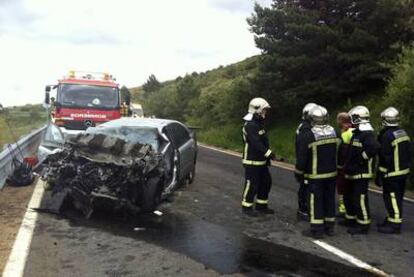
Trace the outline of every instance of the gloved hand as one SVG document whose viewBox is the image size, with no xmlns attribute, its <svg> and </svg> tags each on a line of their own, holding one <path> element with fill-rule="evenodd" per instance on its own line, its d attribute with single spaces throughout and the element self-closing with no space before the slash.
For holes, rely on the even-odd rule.
<svg viewBox="0 0 414 277">
<path fill-rule="evenodd" d="M 272 152 L 269 157 L 270 160 L 276 161 L 277 160 L 276 155 Z"/>
<path fill-rule="evenodd" d="M 375 180 L 375 184 L 379 187 L 382 187 L 383 185 L 384 173 L 379 171 L 377 171 Z"/>
<path fill-rule="evenodd" d="M 297 182 L 301 184 L 302 182 L 303 184 L 304 179 L 304 175 L 302 174 L 300 174 L 296 172 L 295 171 L 294 175 Z"/>
</svg>

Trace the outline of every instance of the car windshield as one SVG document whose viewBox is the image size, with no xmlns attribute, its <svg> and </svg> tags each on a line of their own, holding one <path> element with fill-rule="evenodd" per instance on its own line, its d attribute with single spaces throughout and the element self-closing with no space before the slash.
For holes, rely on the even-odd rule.
<svg viewBox="0 0 414 277">
<path fill-rule="evenodd" d="M 102 128 L 99 127 L 95 128 L 89 128 L 86 133 L 98 133 L 118 137 L 130 143 L 150 144 L 156 152 L 158 151 L 159 145 L 158 130 L 154 128 L 144 127 L 108 127 Z"/>
<path fill-rule="evenodd" d="M 86 107 L 97 108 L 119 108 L 118 88 L 92 85 L 76 84 L 61 84 L 59 87 L 59 91 L 58 100 L 62 106 Z"/>
</svg>

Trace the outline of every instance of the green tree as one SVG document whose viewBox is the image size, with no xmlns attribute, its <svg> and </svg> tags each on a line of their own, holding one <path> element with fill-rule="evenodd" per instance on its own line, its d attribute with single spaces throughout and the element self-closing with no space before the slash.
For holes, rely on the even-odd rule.
<svg viewBox="0 0 414 277">
<path fill-rule="evenodd" d="M 301 0 L 273 0 L 272 8 L 264 8 L 256 4 L 254 13 L 248 20 L 257 45 L 263 52 L 259 73 L 254 82 L 256 89 L 269 99 L 276 110 L 284 113 L 292 108 L 311 100 L 327 105 L 336 103 L 349 97 L 383 89 L 390 73 L 386 65 L 394 60 L 403 47 L 414 39 L 413 19 L 414 10 L 412 1 L 400 0 L 362 0 L 358 1 L 344 0 L 309 1 Z"/>
<path fill-rule="evenodd" d="M 190 75 L 186 75 L 183 79 L 178 82 L 176 86 L 177 90 L 178 100 L 177 98 L 178 103 L 181 107 L 183 113 L 183 117 L 187 117 L 191 114 L 192 110 L 189 106 L 190 102 L 195 99 L 200 95 L 200 89 L 194 77 Z"/>
<path fill-rule="evenodd" d="M 154 74 L 151 74 L 148 78 L 146 82 L 143 84 L 143 88 L 146 93 L 150 93 L 158 90 L 161 88 L 161 84 L 158 80 Z"/>
</svg>

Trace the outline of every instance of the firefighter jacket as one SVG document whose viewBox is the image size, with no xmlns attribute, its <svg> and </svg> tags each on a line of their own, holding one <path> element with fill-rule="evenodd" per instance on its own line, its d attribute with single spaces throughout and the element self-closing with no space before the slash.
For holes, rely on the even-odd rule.
<svg viewBox="0 0 414 277">
<path fill-rule="evenodd" d="M 298 147 L 298 137 L 305 131 L 307 131 L 311 130 L 312 127 L 309 121 L 307 120 L 303 120 L 299 125 L 297 128 L 296 133 L 295 144 L 295 148 L 297 151 Z"/>
<path fill-rule="evenodd" d="M 362 179 L 370 179 L 374 177 L 373 168 L 374 163 L 374 159 L 377 154 L 379 149 L 379 145 L 375 137 L 372 127 L 368 124 L 369 128 L 365 128 L 362 131 L 360 125 L 359 128 L 353 130 L 352 138 L 350 144 L 350 148 L 348 158 L 347 156 L 346 168 L 344 169 L 345 173 L 345 178 L 349 180 Z"/>
<path fill-rule="evenodd" d="M 270 164 L 270 158 L 273 154 L 269 147 L 269 142 L 268 137 L 264 128 L 264 124 L 263 120 L 257 115 L 253 115 L 252 120 L 246 121 L 243 127 L 242 134 L 243 136 L 244 148 L 242 160 L 243 165 L 261 166 L 265 166 Z"/>
<path fill-rule="evenodd" d="M 406 175 L 410 173 L 411 157 L 411 143 L 410 138 L 405 131 L 397 127 L 386 127 L 379 133 L 378 140 L 381 145 L 381 149 L 379 153 L 379 165 L 378 170 L 383 174 L 385 178 L 400 176 Z"/>
<path fill-rule="evenodd" d="M 327 179 L 336 177 L 337 173 L 337 149 L 339 142 L 339 140 L 335 131 L 331 126 L 315 126 L 310 129 L 306 129 L 298 135 L 297 139 L 296 164 L 296 174 L 301 174 L 308 179 Z"/>
</svg>

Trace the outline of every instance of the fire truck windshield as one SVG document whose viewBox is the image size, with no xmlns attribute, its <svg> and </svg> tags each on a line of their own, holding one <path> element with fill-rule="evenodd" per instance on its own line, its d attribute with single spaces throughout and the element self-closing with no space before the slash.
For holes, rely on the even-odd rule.
<svg viewBox="0 0 414 277">
<path fill-rule="evenodd" d="M 118 88 L 101 86 L 78 84 L 61 84 L 59 87 L 57 100 L 62 106 L 71 107 L 84 107 L 97 108 L 112 109 L 119 108 L 119 97 Z"/>
</svg>

